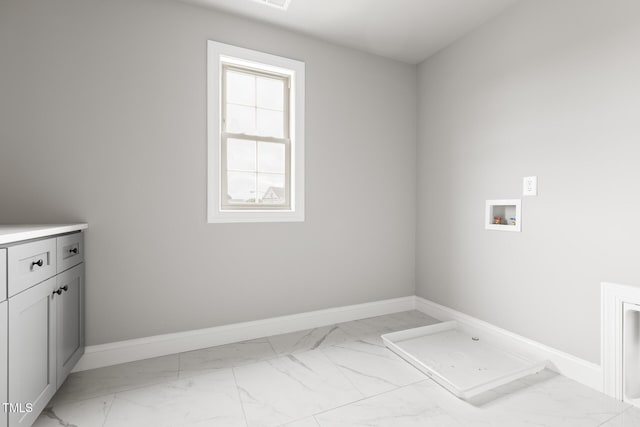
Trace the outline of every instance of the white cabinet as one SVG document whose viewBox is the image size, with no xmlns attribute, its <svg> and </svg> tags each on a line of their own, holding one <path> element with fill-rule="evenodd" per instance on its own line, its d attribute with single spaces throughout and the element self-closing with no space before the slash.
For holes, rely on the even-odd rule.
<svg viewBox="0 0 640 427">
<path fill-rule="evenodd" d="M 54 302 L 56 313 L 56 331 L 57 365 L 56 369 L 57 375 L 57 385 L 60 387 L 82 355 L 84 350 L 84 265 L 83 263 L 62 273 L 57 276 L 56 294 L 54 292 Z"/>
<path fill-rule="evenodd" d="M 21 292 L 9 299 L 9 365 L 9 400 L 13 406 L 9 412 L 9 427 L 30 427 L 56 391 L 57 382 L 56 373 L 56 317 L 53 292 L 56 288 L 56 279 L 55 277 Z M 27 407 L 28 403 L 33 406 L 30 412 Z"/>
<path fill-rule="evenodd" d="M 7 379 L 8 372 L 7 368 L 8 344 L 7 340 L 8 334 L 8 303 L 5 301 L 0 303 L 0 367 L 3 367 L 0 370 L 0 403 L 4 403 L 8 402 L 8 377 Z M 0 427 L 7 427 L 8 416 L 4 409 L 0 407 Z"/>
<path fill-rule="evenodd" d="M 0 409 L 0 427 L 30 427 L 38 417 L 67 377 L 84 352 L 84 249 L 82 232 L 60 235 L 45 235 L 42 227 L 35 227 L 39 240 L 4 240 L 0 249 L 0 403 L 8 403 Z M 84 229 L 87 225 L 78 225 L 77 231 Z M 6 234 L 13 231 L 15 227 L 9 227 Z M 4 234 L 0 225 L 0 238 Z"/>
</svg>

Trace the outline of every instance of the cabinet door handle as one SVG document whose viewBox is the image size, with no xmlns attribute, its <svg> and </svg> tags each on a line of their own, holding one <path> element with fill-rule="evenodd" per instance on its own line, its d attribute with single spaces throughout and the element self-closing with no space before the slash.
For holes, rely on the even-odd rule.
<svg viewBox="0 0 640 427">
<path fill-rule="evenodd" d="M 56 289 L 58 290 L 53 291 L 52 296 L 52 297 L 56 295 L 54 294 L 61 295 L 62 293 L 62 292 L 61 288 Z"/>
<path fill-rule="evenodd" d="M 78 254 L 78 248 L 73 248 L 69 250 L 69 252 L 74 254 Z"/>
<path fill-rule="evenodd" d="M 61 288 L 61 289 L 66 292 L 68 291 L 68 286 L 66 285 Z"/>
<path fill-rule="evenodd" d="M 38 267 L 42 267 L 44 263 L 45 262 L 41 259 L 40 259 L 37 261 L 32 262 L 32 268 L 37 265 Z"/>
</svg>

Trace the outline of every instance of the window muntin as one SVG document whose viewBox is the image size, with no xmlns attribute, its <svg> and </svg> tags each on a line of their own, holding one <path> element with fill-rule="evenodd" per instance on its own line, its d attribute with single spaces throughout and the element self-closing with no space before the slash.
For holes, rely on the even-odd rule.
<svg viewBox="0 0 640 427">
<path fill-rule="evenodd" d="M 291 159 L 290 98 L 291 76 L 223 62 L 221 66 L 221 145 L 220 172 L 221 193 L 220 204 L 221 210 L 291 210 L 291 180 L 292 176 Z"/>
</svg>

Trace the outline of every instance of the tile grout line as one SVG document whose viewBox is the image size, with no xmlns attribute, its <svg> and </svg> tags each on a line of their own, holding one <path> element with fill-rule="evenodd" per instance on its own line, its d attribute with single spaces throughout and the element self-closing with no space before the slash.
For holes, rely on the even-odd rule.
<svg viewBox="0 0 640 427">
<path fill-rule="evenodd" d="M 267 341 L 274 354 L 274 355 L 278 356 L 278 353 L 275 348 L 272 342 L 271 341 L 270 336 L 265 337 L 265 338 Z"/>
<path fill-rule="evenodd" d="M 616 414 L 602 422 L 603 423 L 598 424 L 598 426 L 603 426 L 608 423 L 615 419 L 615 418 L 623 416 L 623 414 L 630 410 L 634 406 L 630 406 L 619 412 L 621 413 Z"/>
<path fill-rule="evenodd" d="M 102 427 L 104 427 L 106 424 L 112 408 L 114 404 L 116 399 L 116 395 L 114 394 L 108 409 L 105 415 L 104 422 L 103 420 Z"/>
<path fill-rule="evenodd" d="M 177 354 L 178 360 L 178 379 L 181 379 L 182 365 L 182 354 L 185 352 L 182 352 Z"/>
<path fill-rule="evenodd" d="M 381 396 L 390 393 L 394 392 L 401 389 L 415 385 L 420 383 L 429 381 L 434 382 L 428 378 L 426 378 L 412 383 L 397 387 L 393 389 L 381 392 L 370 396 L 366 396 L 360 399 L 347 403 L 322 411 L 310 415 L 315 418 L 316 416 L 320 415 L 342 408 L 349 406 L 353 404 L 361 402 Z M 316 422 L 319 423 L 316 418 Z"/>
<path fill-rule="evenodd" d="M 249 422 L 246 413 L 240 392 L 240 388 L 237 379 L 235 369 L 235 367 L 231 367 L 231 369 L 234 379 L 234 383 L 236 387 L 236 390 L 241 408 L 246 426 L 248 427 L 249 426 Z"/>
<path fill-rule="evenodd" d="M 77 399 L 73 399 L 68 401 L 63 401 L 54 405 L 49 404 L 46 406 L 58 407 L 65 406 L 78 403 L 100 398 L 110 395 L 114 395 L 125 392 L 133 391 L 148 387 L 153 386 L 170 383 L 179 379 L 177 371 L 176 374 L 176 378 L 162 380 L 162 381 L 146 383 L 147 384 L 141 384 L 127 388 L 109 391 L 95 395 L 91 395 Z M 53 397 L 50 402 L 53 401 Z"/>
<path fill-rule="evenodd" d="M 363 396 L 366 397 L 366 394 L 356 386 L 353 382 L 343 371 L 337 364 L 333 362 L 329 356 L 325 353 L 325 349 L 319 349 L 324 358 L 328 360 L 331 365 L 341 374 L 343 378 L 347 380 L 351 386 Z M 332 346 L 327 347 L 328 348 Z"/>
<path fill-rule="evenodd" d="M 618 417 L 622 415 L 625 411 L 622 412 L 622 413 L 611 416 L 613 417 L 608 418 L 601 423 L 598 424 L 599 427 L 605 426 L 605 425 L 613 420 Z"/>
</svg>

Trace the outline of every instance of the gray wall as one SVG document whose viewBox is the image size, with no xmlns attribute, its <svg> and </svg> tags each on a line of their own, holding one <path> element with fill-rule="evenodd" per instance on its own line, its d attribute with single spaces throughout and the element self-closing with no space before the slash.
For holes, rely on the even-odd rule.
<svg viewBox="0 0 640 427">
<path fill-rule="evenodd" d="M 415 230 L 416 68 L 231 16 L 168 0 L 1 0 L 0 5 L 0 195 L 0 222 L 63 222 L 81 220 L 91 223 L 87 238 L 87 341 L 95 344 L 415 294 Z M 284 224 L 206 224 L 206 174 L 205 59 L 207 38 L 306 61 L 307 77 L 306 222 Z"/>
<path fill-rule="evenodd" d="M 525 0 L 483 27 L 419 66 L 418 220 L 417 293 L 422 296 L 596 363 L 600 356 L 600 281 L 639 283 L 640 200 L 640 3 L 636 0 Z M 539 197 L 523 199 L 523 233 L 504 233 L 483 230 L 485 199 L 521 197 L 522 176 L 539 175 Z"/>
<path fill-rule="evenodd" d="M 417 96 L 415 68 L 246 20 L 168 0 L 3 0 L 0 4 L 0 222 L 45 222 L 88 221 L 87 337 L 89 345 L 413 294 L 416 280 L 418 294 L 591 361 L 599 361 L 600 281 L 640 283 L 636 243 L 640 237 L 638 188 L 640 149 L 640 54 L 640 3 L 634 0 L 526 0 L 419 66 Z M 307 221 L 293 224 L 206 224 L 205 40 L 213 39 L 306 61 L 307 68 Z M 523 232 L 519 234 L 484 231 L 484 200 L 520 197 L 522 176 L 539 175 L 540 196 L 523 199 Z M 418 189 L 415 180 L 416 127 L 418 131 Z M 416 207 L 418 214 L 417 264 L 415 248 Z"/>
</svg>

